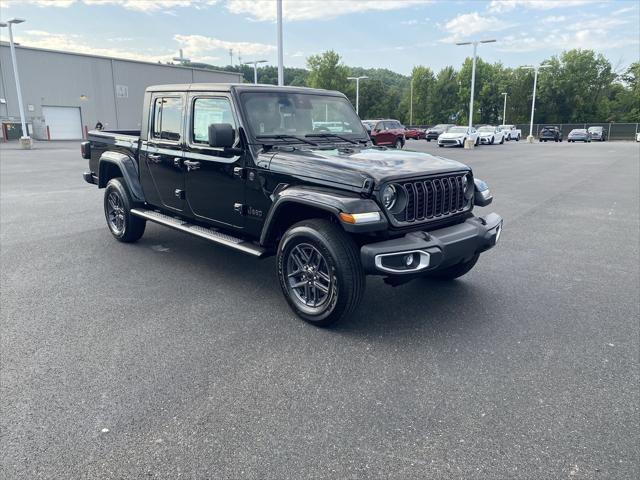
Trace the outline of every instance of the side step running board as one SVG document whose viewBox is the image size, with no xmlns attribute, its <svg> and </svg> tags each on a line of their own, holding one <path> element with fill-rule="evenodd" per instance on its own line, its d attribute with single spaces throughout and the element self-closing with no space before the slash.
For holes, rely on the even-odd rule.
<svg viewBox="0 0 640 480">
<path fill-rule="evenodd" d="M 212 228 L 206 228 L 198 225 L 192 224 L 178 218 L 148 209 L 135 208 L 130 210 L 132 214 L 150 221 L 164 225 L 205 239 L 261 258 L 265 253 L 265 249 L 252 243 L 218 231 Z"/>
</svg>

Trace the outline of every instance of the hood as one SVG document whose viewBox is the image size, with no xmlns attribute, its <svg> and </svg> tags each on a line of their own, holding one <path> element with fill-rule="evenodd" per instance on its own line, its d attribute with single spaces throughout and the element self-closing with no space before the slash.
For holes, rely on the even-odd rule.
<svg viewBox="0 0 640 480">
<path fill-rule="evenodd" d="M 468 134 L 462 133 L 452 132 L 448 132 L 446 133 L 442 133 L 440 137 L 444 139 L 454 139 L 461 138 L 467 135 Z"/>
<path fill-rule="evenodd" d="M 484 137 L 492 136 L 496 134 L 495 132 L 478 132 L 479 136 Z"/>
<path fill-rule="evenodd" d="M 424 153 L 391 149 L 365 148 L 356 148 L 341 150 L 307 150 L 277 151 L 270 160 L 268 168 L 273 172 L 301 178 L 313 179 L 326 183 L 347 185 L 359 189 L 363 186 L 365 179 L 370 178 L 374 180 L 376 186 L 385 181 L 402 178 L 412 178 L 453 171 L 470 170 L 467 166 L 455 161 Z"/>
</svg>

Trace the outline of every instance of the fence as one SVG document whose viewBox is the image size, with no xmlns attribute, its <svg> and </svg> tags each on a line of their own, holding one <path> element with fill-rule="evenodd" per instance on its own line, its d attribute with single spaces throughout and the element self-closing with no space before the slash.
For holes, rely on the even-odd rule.
<svg viewBox="0 0 640 480">
<path fill-rule="evenodd" d="M 640 123 L 599 123 L 594 123 L 549 124 L 533 124 L 533 136 L 538 137 L 539 131 L 545 126 L 556 126 L 561 129 L 563 138 L 566 138 L 570 131 L 574 129 L 581 129 L 588 128 L 592 126 L 602 126 L 607 134 L 607 139 L 612 140 L 635 140 L 637 132 L 640 132 Z M 530 124 L 517 124 L 516 127 L 522 130 L 523 139 L 529 135 Z M 423 125 L 417 125 L 414 127 L 423 128 L 429 128 L 429 126 Z"/>
</svg>

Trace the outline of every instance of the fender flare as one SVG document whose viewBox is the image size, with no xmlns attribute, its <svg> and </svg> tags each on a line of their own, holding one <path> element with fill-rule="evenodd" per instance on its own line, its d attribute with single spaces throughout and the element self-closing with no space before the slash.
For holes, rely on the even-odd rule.
<svg viewBox="0 0 640 480">
<path fill-rule="evenodd" d="M 297 205 L 312 207 L 329 213 L 335 217 L 347 232 L 361 233 L 384 230 L 388 227 L 387 219 L 374 200 L 361 197 L 357 195 L 321 187 L 279 185 L 271 196 L 273 201 L 264 221 L 259 243 L 264 246 L 272 236 L 279 214 L 288 206 Z M 380 212 L 380 218 L 378 222 L 357 225 L 342 223 L 338 217 L 341 212 L 350 213 Z"/>
<path fill-rule="evenodd" d="M 98 188 L 105 188 L 109 179 L 106 174 L 109 167 L 113 165 L 117 167 L 121 173 L 124 181 L 132 197 L 135 202 L 145 202 L 144 193 L 139 178 L 137 164 L 134 158 L 129 155 L 120 152 L 106 151 L 101 156 L 99 160 L 98 175 Z"/>
</svg>

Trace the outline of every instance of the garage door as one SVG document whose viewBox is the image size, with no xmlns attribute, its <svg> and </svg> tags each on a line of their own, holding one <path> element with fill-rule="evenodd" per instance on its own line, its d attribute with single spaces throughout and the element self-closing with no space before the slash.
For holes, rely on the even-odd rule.
<svg viewBox="0 0 640 480">
<path fill-rule="evenodd" d="M 80 107 L 75 107 L 43 106 L 43 115 L 45 122 L 49 129 L 50 140 L 74 140 L 83 138 L 81 123 Z"/>
</svg>

